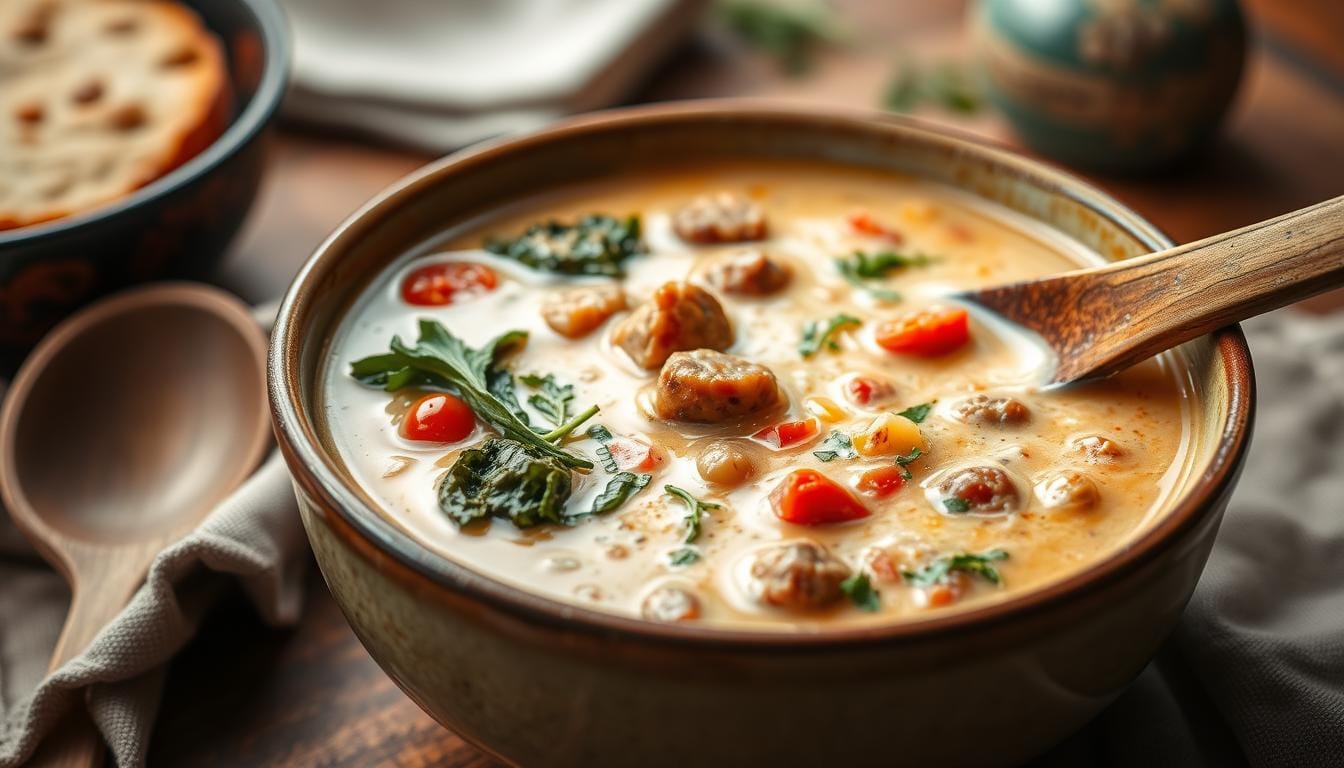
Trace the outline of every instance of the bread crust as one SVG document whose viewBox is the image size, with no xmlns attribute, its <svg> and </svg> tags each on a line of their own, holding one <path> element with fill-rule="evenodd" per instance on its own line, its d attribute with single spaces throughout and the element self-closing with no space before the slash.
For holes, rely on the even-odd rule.
<svg viewBox="0 0 1344 768">
<path fill-rule="evenodd" d="M 209 146 L 227 127 L 233 105 L 222 44 L 189 8 L 169 0 L 5 0 L 0 3 L 0 230 L 32 225 L 91 210 L 121 198 L 170 172 Z"/>
</svg>

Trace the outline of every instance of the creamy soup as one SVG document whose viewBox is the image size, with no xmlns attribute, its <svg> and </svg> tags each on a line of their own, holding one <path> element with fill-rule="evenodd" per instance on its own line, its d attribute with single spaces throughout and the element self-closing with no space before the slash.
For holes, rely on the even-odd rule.
<svg viewBox="0 0 1344 768">
<path fill-rule="evenodd" d="M 1052 359 L 1028 338 L 946 299 L 952 291 L 1063 271 L 1096 258 L 1076 243 L 952 189 L 891 175 L 836 166 L 724 166 L 578 187 L 520 202 L 514 209 L 458 229 L 397 261 L 352 309 L 330 347 L 324 388 L 328 435 L 352 474 L 390 519 L 425 546 L 489 576 L 558 600 L 655 620 L 786 629 L 897 621 L 1000 599 L 1056 580 L 1117 549 L 1160 514 L 1184 471 L 1190 416 L 1183 369 L 1175 357 L 1160 357 L 1104 382 L 1056 390 L 1039 388 Z"/>
</svg>

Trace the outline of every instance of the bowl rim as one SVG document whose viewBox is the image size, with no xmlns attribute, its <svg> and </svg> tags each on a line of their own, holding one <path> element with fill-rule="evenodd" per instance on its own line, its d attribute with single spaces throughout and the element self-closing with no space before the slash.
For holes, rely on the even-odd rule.
<svg viewBox="0 0 1344 768">
<path fill-rule="evenodd" d="M 301 386 L 299 345 L 304 329 L 295 321 L 315 292 L 309 285 L 329 260 L 339 258 L 347 243 L 360 239 L 367 224 L 465 166 L 536 145 L 590 133 L 603 133 L 650 125 L 729 117 L 777 121 L 783 126 L 809 125 L 816 130 L 843 125 L 860 130 L 892 130 L 971 154 L 1078 203 L 1100 217 L 1112 221 L 1156 251 L 1172 246 L 1170 238 L 1135 212 L 1081 178 L 978 137 L 889 113 L 829 108 L 825 110 L 761 99 L 715 99 L 615 109 L 574 117 L 533 133 L 490 141 L 436 160 L 393 183 L 346 219 L 318 248 L 298 272 L 279 309 L 267 358 L 270 399 L 277 441 L 290 463 L 297 487 L 321 497 L 319 516 L 358 554 L 421 594 L 461 597 L 528 624 L 571 633 L 584 632 L 618 640 L 731 650 L 767 647 L 773 651 L 813 652 L 827 649 L 922 641 L 955 633 L 981 632 L 990 626 L 1044 612 L 1109 586 L 1150 563 L 1214 513 L 1240 471 L 1247 448 L 1254 407 L 1254 381 L 1246 339 L 1235 324 L 1208 335 L 1226 378 L 1227 416 L 1208 467 L 1161 520 L 1126 545 L 1062 579 L 1000 601 L 951 613 L 881 624 L 810 632 L 743 629 L 656 622 L 610 613 L 532 593 L 433 552 L 369 507 L 339 476 L 315 432 L 304 419 L 298 399 Z"/>
<path fill-rule="evenodd" d="M 252 15 L 261 39 L 264 61 L 261 76 L 255 92 L 244 109 L 209 146 L 166 174 L 124 196 L 82 212 L 40 223 L 0 231 L 0 259 L 5 256 L 4 248 L 88 229 L 137 207 L 168 197 L 194 180 L 215 170 L 261 132 L 278 109 L 285 91 L 291 66 L 291 50 L 288 21 L 276 0 L 232 0 Z"/>
</svg>

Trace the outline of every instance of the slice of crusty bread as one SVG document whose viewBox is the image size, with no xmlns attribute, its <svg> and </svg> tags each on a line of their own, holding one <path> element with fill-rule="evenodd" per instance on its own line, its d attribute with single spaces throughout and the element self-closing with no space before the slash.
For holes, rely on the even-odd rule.
<svg viewBox="0 0 1344 768">
<path fill-rule="evenodd" d="M 222 45 L 186 6 L 163 0 L 0 0 L 0 230 L 52 220 L 111 202 L 165 174 L 208 146 L 227 126 L 230 98 Z"/>
</svg>

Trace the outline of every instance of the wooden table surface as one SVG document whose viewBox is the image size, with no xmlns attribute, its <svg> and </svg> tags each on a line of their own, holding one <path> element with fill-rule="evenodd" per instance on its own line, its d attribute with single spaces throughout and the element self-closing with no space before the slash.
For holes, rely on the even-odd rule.
<svg viewBox="0 0 1344 768">
<path fill-rule="evenodd" d="M 299 627 L 279 630 L 263 626 L 240 597 L 231 598 L 210 618 L 199 637 L 172 666 L 150 753 L 150 766 L 480 766 L 494 763 L 429 719 L 385 677 L 351 633 L 315 568 L 311 569 L 307 607 Z M 1344 47 L 1344 6 L 1337 0 L 1247 0 L 1257 30 L 1248 73 L 1223 141 L 1193 165 L 1155 179 L 1097 178 L 1098 182 L 1181 241 L 1193 240 L 1344 193 Z M 634 102 L 698 97 L 760 95 L 858 107 L 874 107 L 896 60 L 909 56 L 955 56 L 961 44 L 962 2 L 850 2 L 836 3 L 855 37 L 846 48 L 824 53 L 808 76 L 794 79 L 709 25 L 652 76 Z M 348 138 L 285 131 L 277 143 L 267 187 L 245 235 L 218 277 L 221 284 L 256 302 L 277 296 L 324 235 L 373 193 L 430 158 L 424 154 L 375 146 Z M 990 116 L 967 122 L 933 113 L 926 116 L 1011 143 L 1010 134 Z M 1344 296 L 1319 297 L 1311 306 L 1320 309 L 1344 305 Z"/>
</svg>

